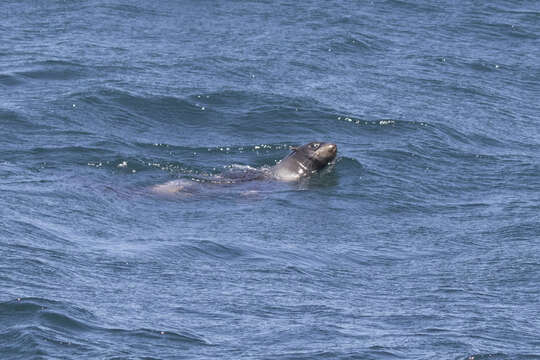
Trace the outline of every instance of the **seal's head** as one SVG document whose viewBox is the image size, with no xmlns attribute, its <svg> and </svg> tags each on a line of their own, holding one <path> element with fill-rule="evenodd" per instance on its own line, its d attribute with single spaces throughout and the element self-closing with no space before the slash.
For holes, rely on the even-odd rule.
<svg viewBox="0 0 540 360">
<path fill-rule="evenodd" d="M 276 177 L 282 180 L 297 180 L 303 177 L 308 176 L 322 169 L 333 160 L 334 160 L 337 154 L 337 145 L 332 143 L 324 142 L 312 142 L 292 149 L 291 153 L 277 164 L 274 170 L 274 173 Z"/>
<path fill-rule="evenodd" d="M 311 172 L 320 170 L 326 166 L 330 162 L 335 159 L 337 152 L 337 148 L 336 144 L 324 142 L 312 142 L 292 149 L 292 153 L 287 157 L 291 157 L 298 161 Z"/>
</svg>

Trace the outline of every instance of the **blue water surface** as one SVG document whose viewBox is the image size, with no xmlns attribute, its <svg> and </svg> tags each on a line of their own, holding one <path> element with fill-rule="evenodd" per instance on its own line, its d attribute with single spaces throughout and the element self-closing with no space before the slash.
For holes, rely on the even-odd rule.
<svg viewBox="0 0 540 360">
<path fill-rule="evenodd" d="M 377 1 L 51 1 L 1 1 L 0 6 L 0 344 L 1 359 L 540 359 L 540 59 L 540 2 L 530 0 L 458 1 L 397 0 Z M 334 166 L 303 183 L 285 183 L 266 179 L 224 185 L 206 181 L 224 173 L 271 166 L 288 153 L 290 147 L 314 140 L 337 142 L 340 151 Z M 148 189 L 175 179 L 200 179 L 196 191 L 160 197 Z"/>
</svg>

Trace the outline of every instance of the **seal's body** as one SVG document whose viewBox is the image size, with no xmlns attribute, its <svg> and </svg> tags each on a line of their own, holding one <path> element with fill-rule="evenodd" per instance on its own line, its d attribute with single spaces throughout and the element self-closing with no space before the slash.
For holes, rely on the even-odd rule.
<svg viewBox="0 0 540 360">
<path fill-rule="evenodd" d="M 322 169 L 336 157 L 337 153 L 337 148 L 336 144 L 323 142 L 312 142 L 293 149 L 291 153 L 277 164 L 272 171 L 274 177 L 279 180 L 288 181 L 296 181 L 302 178 L 309 176 Z"/>
<path fill-rule="evenodd" d="M 291 153 L 274 166 L 270 168 L 257 169 L 249 167 L 240 173 L 225 173 L 205 179 L 197 179 L 202 181 L 198 182 L 185 179 L 174 180 L 160 185 L 156 185 L 151 188 L 153 192 L 161 194 L 170 194 L 179 193 L 188 194 L 192 193 L 204 183 L 209 184 L 237 184 L 252 180 L 273 179 L 284 181 L 297 181 L 310 176 L 325 167 L 336 158 L 337 152 L 337 148 L 336 144 L 323 142 L 312 142 L 292 149 Z"/>
</svg>

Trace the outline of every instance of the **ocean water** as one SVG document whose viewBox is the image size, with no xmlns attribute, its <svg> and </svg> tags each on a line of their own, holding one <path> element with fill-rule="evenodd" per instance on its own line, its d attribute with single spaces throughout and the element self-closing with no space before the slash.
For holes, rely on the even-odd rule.
<svg viewBox="0 0 540 360">
<path fill-rule="evenodd" d="M 540 2 L 530 0 L 458 1 L 397 0 L 377 1 L 5 1 L 0 2 L 0 359 L 540 359 Z M 157 197 L 149 188 L 176 179 L 208 179 L 223 173 L 273 165 L 288 153 L 290 147 L 314 140 L 337 142 L 339 149 L 336 165 L 301 184 L 259 180 L 227 185 L 202 181 L 196 192 Z"/>
</svg>

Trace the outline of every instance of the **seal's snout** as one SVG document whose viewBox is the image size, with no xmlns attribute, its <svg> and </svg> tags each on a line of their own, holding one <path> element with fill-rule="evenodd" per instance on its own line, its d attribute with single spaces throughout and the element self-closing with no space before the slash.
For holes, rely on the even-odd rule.
<svg viewBox="0 0 540 360">
<path fill-rule="evenodd" d="M 328 144 L 328 151 L 331 153 L 336 154 L 337 152 L 337 146 L 338 145 L 332 143 Z"/>
<path fill-rule="evenodd" d="M 327 158 L 333 159 L 336 156 L 337 152 L 337 145 L 333 143 L 325 143 L 322 147 L 322 155 Z"/>
</svg>

